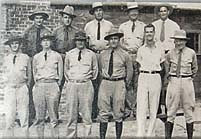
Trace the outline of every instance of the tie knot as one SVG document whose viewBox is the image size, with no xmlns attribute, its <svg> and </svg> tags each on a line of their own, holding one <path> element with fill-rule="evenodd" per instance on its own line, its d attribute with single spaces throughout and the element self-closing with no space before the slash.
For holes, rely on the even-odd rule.
<svg viewBox="0 0 201 139">
<path fill-rule="evenodd" d="M 114 49 L 112 49 L 111 54 L 113 54 L 114 53 Z"/>
<path fill-rule="evenodd" d="M 44 55 L 45 59 L 46 61 L 47 59 L 47 53 L 46 51 Z"/>
</svg>

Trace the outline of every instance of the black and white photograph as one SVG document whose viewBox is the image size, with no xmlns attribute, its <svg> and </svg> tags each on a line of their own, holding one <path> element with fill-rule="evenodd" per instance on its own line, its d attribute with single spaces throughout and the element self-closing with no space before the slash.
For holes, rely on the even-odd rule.
<svg viewBox="0 0 201 139">
<path fill-rule="evenodd" d="M 149 139 L 176 139 L 180 138 L 195 139 L 201 138 L 201 2 L 196 0 L 188 1 L 170 0 L 166 1 L 158 0 L 98 0 L 0 0 L 0 138 L 4 139 L 17 138 L 43 139 L 48 138 L 59 139 L 63 138 L 82 139 L 126 139 L 130 138 Z"/>
</svg>

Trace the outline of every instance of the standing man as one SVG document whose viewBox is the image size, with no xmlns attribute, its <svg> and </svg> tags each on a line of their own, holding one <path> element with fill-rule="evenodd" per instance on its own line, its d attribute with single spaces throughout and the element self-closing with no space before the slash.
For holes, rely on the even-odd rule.
<svg viewBox="0 0 201 139">
<path fill-rule="evenodd" d="M 137 57 L 136 61 L 138 62 L 140 69 L 139 67 L 140 72 L 138 81 L 137 98 L 137 124 L 138 128 L 137 135 L 139 137 L 147 136 L 148 137 L 152 136 L 153 138 L 155 135 L 155 129 L 156 117 L 159 104 L 160 93 L 161 89 L 161 80 L 160 71 L 161 71 L 163 66 L 162 66 L 165 60 L 165 54 L 163 48 L 159 45 L 155 43 L 154 39 L 155 31 L 155 27 L 151 24 L 147 24 L 144 29 L 145 35 L 145 44 L 140 48 L 139 49 L 137 53 Z M 145 133 L 147 116 L 147 110 L 149 113 L 149 120 L 148 130 L 147 134 Z"/>
<path fill-rule="evenodd" d="M 78 114 L 80 114 L 83 120 L 85 128 L 85 137 L 87 138 L 91 133 L 92 122 L 91 118 L 92 110 L 92 104 L 94 95 L 94 91 L 92 83 L 92 80 L 95 80 L 97 76 L 98 72 L 98 65 L 97 58 L 94 52 L 93 52 L 85 47 L 87 47 L 87 38 L 85 33 L 81 31 L 80 31 L 75 34 L 74 42 L 75 41 L 76 48 L 73 49 L 68 52 L 66 52 L 65 63 L 64 72 L 66 80 L 65 88 L 64 91 L 65 91 L 67 95 L 66 95 L 68 106 L 67 104 L 67 109 L 69 112 L 67 122 L 67 138 L 77 138 L 77 124 Z"/>
<path fill-rule="evenodd" d="M 143 45 L 144 37 L 144 28 L 145 24 L 142 22 L 138 20 L 139 12 L 139 8 L 137 3 L 135 2 L 129 2 L 128 4 L 127 2 L 127 7 L 126 11 L 128 15 L 129 19 L 129 20 L 124 23 L 121 24 L 119 28 L 119 32 L 124 33 L 124 36 L 121 41 L 122 45 L 122 48 L 129 53 L 130 58 L 131 57 L 133 65 L 133 69 L 134 73 L 132 79 L 132 81 L 130 85 L 127 89 L 128 92 L 126 97 L 126 101 L 129 107 L 134 113 L 135 116 L 136 106 L 137 87 L 137 82 L 139 73 L 138 71 L 136 59 L 138 49 Z"/>
<path fill-rule="evenodd" d="M 154 8 L 156 14 L 158 14 L 159 18 L 159 19 L 153 22 L 153 24 L 155 27 L 155 39 L 159 45 L 163 47 L 165 51 L 165 54 L 169 53 L 167 52 L 169 51 L 175 47 L 174 41 L 171 39 L 169 38 L 174 35 L 174 31 L 180 29 L 179 25 L 175 22 L 173 20 L 169 19 L 169 17 L 173 11 L 173 7 L 172 6 L 167 4 L 163 4 L 158 6 Z M 166 89 L 168 87 L 163 85 L 161 93 L 160 101 L 160 105 L 161 105 L 159 109 L 161 112 L 161 118 L 164 116 L 165 112 L 165 107 Z M 164 80 L 162 77 L 162 82 L 164 82 Z"/>
<path fill-rule="evenodd" d="M 115 30 L 111 30 L 108 35 L 103 38 L 109 42 L 109 47 L 108 49 L 103 51 L 100 56 L 100 68 L 102 77 L 102 81 L 100 85 L 98 97 L 99 118 L 100 120 L 100 137 L 101 139 L 105 139 L 105 137 L 107 129 L 109 117 L 111 112 L 113 113 L 113 117 L 116 123 L 116 139 L 120 139 L 121 137 L 123 126 L 124 104 L 126 92 L 126 86 L 129 86 L 131 81 L 133 72 L 132 63 L 130 58 L 128 54 L 121 48 L 120 43 L 120 38 L 123 37 L 123 33 L 119 33 Z"/>
<path fill-rule="evenodd" d="M 60 54 L 52 50 L 51 49 L 53 39 L 54 41 L 54 37 L 50 34 L 44 34 L 41 38 L 40 43 L 43 48 L 43 50 L 39 53 L 34 56 L 33 61 L 33 75 L 35 83 L 35 84 L 33 88 L 33 97 L 36 113 L 36 120 L 35 124 L 39 138 L 44 138 L 44 134 L 45 118 L 47 110 L 50 118 L 50 123 L 52 131 L 52 137 L 56 137 L 57 138 L 59 137 L 58 124 L 58 119 L 57 115 L 58 111 L 58 104 L 60 93 L 59 85 L 60 86 L 61 85 L 61 81 L 63 76 L 63 63 L 62 58 Z"/>
<path fill-rule="evenodd" d="M 56 38 L 56 44 L 54 50 L 58 52 L 62 55 L 63 59 L 65 58 L 65 53 L 74 48 L 73 42 L 73 38 L 77 30 L 72 24 L 73 20 L 76 16 L 74 13 L 74 8 L 72 6 L 66 5 L 63 11 L 59 12 L 61 16 L 61 24 L 53 33 Z"/>
<path fill-rule="evenodd" d="M 186 42 L 190 39 L 186 37 L 186 32 L 183 30 L 176 30 L 173 37 L 175 45 L 175 48 L 170 51 L 167 56 L 167 62 L 168 68 L 167 66 L 168 71 L 169 83 L 167 89 L 167 95 L 166 99 L 167 109 L 167 121 L 165 125 L 165 133 L 166 139 L 171 139 L 174 122 L 176 115 L 177 111 L 179 108 L 179 104 L 181 104 L 182 108 L 183 108 L 186 121 L 186 127 L 187 131 L 188 139 L 192 139 L 193 135 L 193 113 L 195 106 L 195 94 L 193 82 L 193 78 L 194 78 L 198 70 L 197 60 L 196 53 L 191 49 L 186 46 Z"/>
<path fill-rule="evenodd" d="M 48 19 L 49 17 L 49 15 L 43 11 L 38 10 L 40 9 L 35 9 L 35 11 L 29 16 L 29 20 L 33 21 L 33 25 L 32 25 L 25 31 L 24 36 L 25 39 L 29 41 L 28 42 L 27 45 L 23 48 L 23 52 L 27 54 L 31 57 L 33 57 L 35 54 L 40 52 L 41 50 L 42 52 L 42 47 L 40 45 L 40 39 L 42 35 L 46 33 L 50 33 L 50 30 L 48 29 L 43 25 L 44 21 Z"/>
<path fill-rule="evenodd" d="M 4 136 L 10 138 L 14 137 L 14 128 L 16 116 L 17 112 L 20 120 L 21 134 L 23 137 L 28 138 L 29 133 L 28 129 L 29 125 L 28 121 L 29 117 L 29 95 L 28 88 L 30 87 L 31 75 L 31 65 L 29 57 L 25 54 L 22 54 L 21 49 L 22 44 L 23 46 L 24 39 L 20 36 L 16 36 L 18 35 L 11 34 L 10 39 L 3 44 L 8 45 L 9 45 L 11 50 L 10 54 L 9 54 L 5 57 L 3 66 L 5 70 L 5 85 L 6 83 L 5 92 L 5 97 L 6 119 L 6 130 Z"/>
<path fill-rule="evenodd" d="M 98 57 L 100 53 L 100 52 L 108 47 L 107 45 L 107 41 L 103 39 L 111 29 L 113 26 L 113 24 L 109 21 L 105 20 L 103 16 L 104 16 L 104 12 L 103 5 L 101 2 L 94 2 L 92 5 L 92 9 L 90 9 L 89 13 L 92 15 L 94 15 L 95 19 L 87 23 L 84 29 L 86 33 L 87 36 L 89 36 L 89 49 L 93 50 L 97 55 Z M 98 76 L 96 80 L 93 81 L 94 89 L 95 94 L 94 95 L 93 107 L 92 118 L 95 119 L 97 115 L 98 112 L 97 111 L 98 92 L 100 81 L 100 77 Z"/>
</svg>

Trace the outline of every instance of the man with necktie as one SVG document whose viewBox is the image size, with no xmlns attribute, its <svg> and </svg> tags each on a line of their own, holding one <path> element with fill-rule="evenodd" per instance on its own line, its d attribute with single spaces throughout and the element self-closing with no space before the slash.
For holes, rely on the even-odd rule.
<svg viewBox="0 0 201 139">
<path fill-rule="evenodd" d="M 22 36 L 16 35 L 13 30 L 12 33 L 9 39 L 4 44 L 10 46 L 11 52 L 5 57 L 3 65 L 4 73 L 5 88 L 4 92 L 5 98 L 6 122 L 6 126 L 5 130 L 4 137 L 9 138 L 13 138 L 14 136 L 14 128 L 16 117 L 16 113 L 18 113 L 18 117 L 20 121 L 20 135 L 17 137 L 21 137 L 28 138 L 29 134 L 28 127 L 29 129 L 29 93 L 28 88 L 30 87 L 31 75 L 31 62 L 29 57 L 21 52 L 21 47 L 25 41 Z"/>
<path fill-rule="evenodd" d="M 190 39 L 186 37 L 186 32 L 183 30 L 176 30 L 174 34 L 171 38 L 174 39 L 175 47 L 175 48 L 170 51 L 167 56 L 167 80 L 169 81 L 167 89 L 166 106 L 167 104 L 167 121 L 165 124 L 165 135 L 166 139 L 171 139 L 174 123 L 177 111 L 179 108 L 179 103 L 183 109 L 186 122 L 186 127 L 187 131 L 188 139 L 192 139 L 193 135 L 193 113 L 195 106 L 195 94 L 193 82 L 193 78 L 195 77 L 198 70 L 198 66 L 197 59 L 195 51 L 191 49 L 186 46 L 186 42 Z"/>
<path fill-rule="evenodd" d="M 78 31 L 80 32 L 75 33 L 74 42 L 76 46 L 77 47 L 73 49 L 66 53 L 64 69 L 64 73 L 66 81 L 64 85 L 64 87 L 63 92 L 66 93 L 67 111 L 68 111 L 67 120 L 67 126 L 66 124 L 67 130 L 67 138 L 77 138 L 78 114 L 81 116 L 84 124 L 84 135 L 86 139 L 91 133 L 92 121 L 91 117 L 92 113 L 92 105 L 94 94 L 94 89 L 92 84 L 92 80 L 95 80 L 97 76 L 98 72 L 98 64 L 96 54 L 92 51 L 88 49 L 87 48 L 87 41 L 88 37 L 85 35 L 87 34 L 82 31 Z"/>
<path fill-rule="evenodd" d="M 108 47 L 107 42 L 104 38 L 111 29 L 113 26 L 113 24 L 109 21 L 105 19 L 104 18 L 104 8 L 102 2 L 94 2 L 92 5 L 92 7 L 89 12 L 89 13 L 95 17 L 96 18 L 86 24 L 84 29 L 85 31 L 87 36 L 89 36 L 89 45 L 88 47 L 97 54 L 97 58 L 99 56 L 100 52 Z M 93 110 L 92 117 L 94 120 L 97 116 L 97 108 L 98 90 L 100 82 L 100 78 L 99 75 L 98 75 L 97 79 L 93 81 L 94 88 L 95 93 L 94 95 Z"/>
<path fill-rule="evenodd" d="M 139 69 L 140 72 L 138 80 L 137 99 L 137 125 L 138 129 L 137 134 L 138 137 L 155 137 L 155 133 L 156 119 L 159 102 L 161 87 L 161 79 L 160 72 L 162 71 L 165 59 L 165 53 L 162 47 L 163 46 L 158 45 L 154 40 L 155 31 L 155 27 L 151 24 L 147 24 L 144 29 L 145 33 L 145 44 L 140 48 L 139 49 L 137 53 L 137 57 L 136 61 L 138 62 L 139 66 L 138 65 Z M 147 111 L 149 115 L 149 124 L 147 125 Z M 146 130 L 146 124 L 147 126 L 147 133 L 145 132 Z"/>
<path fill-rule="evenodd" d="M 121 137 L 123 126 L 124 106 L 126 91 L 126 86 L 129 86 L 131 82 L 133 72 L 132 63 L 132 62 L 127 52 L 124 51 L 121 47 L 120 42 L 120 38 L 123 37 L 123 33 L 118 33 L 117 29 L 112 29 L 107 36 L 103 38 L 108 41 L 109 45 L 109 48 L 101 52 L 99 60 L 100 62 L 100 73 L 102 77 L 102 79 L 99 90 L 98 99 L 99 116 L 100 124 L 100 137 L 101 139 L 105 139 L 105 137 L 109 120 L 109 118 L 112 112 L 112 114 L 115 121 L 116 131 L 116 138 L 118 139 L 122 138 Z"/>
<path fill-rule="evenodd" d="M 152 23 L 155 27 L 155 39 L 157 43 L 162 46 L 165 51 L 165 54 L 169 53 L 167 52 L 169 51 L 175 47 L 174 41 L 171 39 L 169 38 L 174 35 L 174 31 L 180 29 L 179 25 L 175 22 L 173 20 L 169 19 L 169 17 L 172 13 L 173 12 L 173 8 L 171 5 L 167 4 L 163 4 L 158 6 L 154 9 L 155 12 L 159 17 L 160 18 Z M 158 117 L 162 119 L 160 120 L 166 120 L 165 107 L 166 89 L 168 87 L 163 85 L 161 93 L 160 101 L 160 105 L 158 113 L 159 113 Z M 164 81 L 163 77 L 164 73 L 161 74 L 162 78 L 162 82 Z"/>
<path fill-rule="evenodd" d="M 33 75 L 35 83 L 34 87 L 33 88 L 33 96 L 34 104 L 36 112 L 36 120 L 34 124 L 35 128 L 36 126 L 37 136 L 40 138 L 44 138 L 45 117 L 48 110 L 48 114 L 50 118 L 50 122 L 51 130 L 52 137 L 58 138 L 59 136 L 58 121 L 58 117 L 57 115 L 58 111 L 60 91 L 59 87 L 61 84 L 62 79 L 63 75 L 63 63 L 62 58 L 60 54 L 52 50 L 51 49 L 53 43 L 51 42 L 54 40 L 54 36 L 48 33 L 42 36 L 40 40 L 40 43 L 43 48 L 41 52 L 35 55 L 33 59 Z"/>
<path fill-rule="evenodd" d="M 119 28 L 119 32 L 124 33 L 124 37 L 121 39 L 122 47 L 124 50 L 128 52 L 130 57 L 131 57 L 133 65 L 133 69 L 134 73 L 132 78 L 131 87 L 130 85 L 127 89 L 128 92 L 126 96 L 126 102 L 129 110 L 130 109 L 133 113 L 135 117 L 136 111 L 136 104 L 137 86 L 137 82 L 139 73 L 137 69 L 136 57 L 137 51 L 143 44 L 144 38 L 144 28 L 145 24 L 142 22 L 138 20 L 139 12 L 140 8 L 136 2 L 128 2 L 127 4 L 127 8 L 125 11 L 127 14 L 129 18 L 129 20 L 121 24 Z"/>
</svg>

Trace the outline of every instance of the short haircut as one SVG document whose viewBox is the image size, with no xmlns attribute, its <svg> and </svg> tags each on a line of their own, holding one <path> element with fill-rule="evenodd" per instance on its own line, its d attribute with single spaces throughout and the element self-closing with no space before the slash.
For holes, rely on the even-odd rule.
<svg viewBox="0 0 201 139">
<path fill-rule="evenodd" d="M 153 28 L 154 33 L 155 31 L 155 26 L 152 24 L 147 24 L 144 28 L 144 33 L 146 30 L 146 28 Z"/>
</svg>

